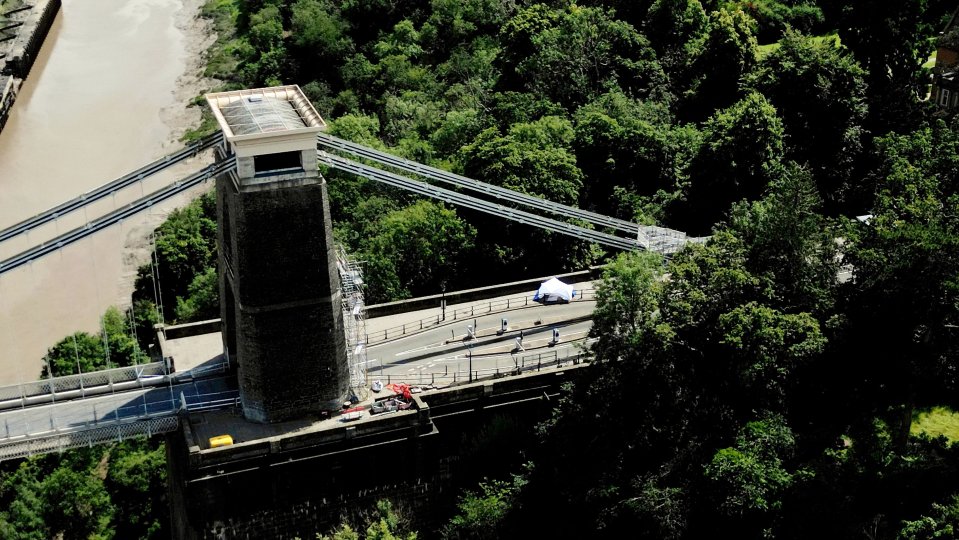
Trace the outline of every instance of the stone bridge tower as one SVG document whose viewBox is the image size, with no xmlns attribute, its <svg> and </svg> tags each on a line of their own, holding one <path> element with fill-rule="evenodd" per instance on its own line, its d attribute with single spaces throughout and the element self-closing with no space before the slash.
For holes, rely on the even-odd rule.
<svg viewBox="0 0 959 540">
<path fill-rule="evenodd" d="M 218 161 L 236 156 L 236 167 L 216 179 L 221 315 L 225 353 L 238 367 L 240 394 L 245 417 L 255 422 L 278 422 L 337 407 L 348 396 L 350 380 L 341 307 L 341 293 L 332 237 L 326 180 L 317 171 L 316 134 L 327 126 L 297 85 L 206 94 L 206 98 L 226 138 L 217 151 Z"/>
</svg>

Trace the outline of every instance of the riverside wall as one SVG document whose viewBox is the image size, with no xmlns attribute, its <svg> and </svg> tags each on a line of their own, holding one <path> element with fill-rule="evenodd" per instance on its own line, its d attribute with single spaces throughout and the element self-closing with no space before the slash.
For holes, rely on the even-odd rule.
<svg viewBox="0 0 959 540">
<path fill-rule="evenodd" d="M 61 6 L 61 0 L 36 0 L 27 6 L 3 14 L 7 22 L 0 31 L 0 131 L 6 123 L 20 87 L 32 68 L 47 35 Z"/>
</svg>

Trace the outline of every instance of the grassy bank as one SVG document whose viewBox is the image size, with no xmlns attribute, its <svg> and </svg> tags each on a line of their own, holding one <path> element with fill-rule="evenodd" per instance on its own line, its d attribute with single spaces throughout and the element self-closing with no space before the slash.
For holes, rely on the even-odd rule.
<svg viewBox="0 0 959 540">
<path fill-rule="evenodd" d="M 217 90 L 228 89 L 238 64 L 235 52 L 241 41 L 236 39 L 236 23 L 239 12 L 236 0 L 208 0 L 201 9 L 200 16 L 212 21 L 213 28 L 217 36 L 216 42 L 206 51 L 206 66 L 203 76 L 225 81 Z M 198 127 L 188 129 L 180 139 L 184 142 L 190 142 L 201 138 L 212 133 L 218 129 L 215 119 L 203 101 L 203 96 L 197 96 L 193 105 L 201 107 L 201 122 Z"/>
<path fill-rule="evenodd" d="M 934 408 L 918 412 L 914 417 L 910 430 L 911 434 L 916 435 L 924 433 L 932 437 L 944 436 L 952 443 L 959 442 L 959 412 L 956 412 L 946 407 L 934 407 Z"/>
</svg>

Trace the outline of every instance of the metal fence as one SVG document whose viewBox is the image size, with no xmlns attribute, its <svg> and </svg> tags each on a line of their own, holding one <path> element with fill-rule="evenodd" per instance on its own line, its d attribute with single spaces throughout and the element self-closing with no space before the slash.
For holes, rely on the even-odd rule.
<svg viewBox="0 0 959 540">
<path fill-rule="evenodd" d="M 503 312 L 518 308 L 538 305 L 533 295 L 524 295 L 503 299 L 476 303 L 469 306 L 446 310 L 445 317 L 441 314 L 413 321 L 382 330 L 377 330 L 366 335 L 366 346 L 377 344 L 442 325 L 460 319 L 465 319 L 488 314 Z M 595 300 L 595 290 L 591 289 L 576 290 L 577 297 L 572 300 L 574 302 Z"/>
<path fill-rule="evenodd" d="M 16 385 L 0 387 L 0 402 L 9 401 L 18 401 L 33 397 L 63 394 L 68 394 L 69 398 L 83 397 L 89 393 L 102 393 L 94 390 L 131 382 L 140 383 L 149 381 L 154 382 L 154 378 L 166 375 L 166 369 L 162 362 L 150 363 L 53 378 L 28 382 Z"/>
<path fill-rule="evenodd" d="M 70 449 L 93 446 L 99 444 L 122 441 L 126 439 L 175 431 L 180 423 L 178 417 L 174 415 L 157 418 L 151 418 L 102 426 L 92 429 L 64 433 L 59 432 L 37 437 L 32 437 L 0 444 L 0 460 L 16 459 L 38 454 L 61 452 Z"/>
<path fill-rule="evenodd" d="M 588 361 L 591 353 L 582 351 L 572 351 L 567 348 L 564 352 L 552 351 L 517 356 L 515 360 L 511 358 L 501 366 L 474 370 L 464 369 L 460 365 L 454 370 L 450 370 L 448 365 L 443 371 L 421 371 L 411 374 L 393 374 L 385 373 L 371 378 L 381 380 L 385 385 L 394 382 L 422 386 L 446 386 L 480 380 L 497 378 L 529 372 L 537 372 L 543 369 L 554 368 L 578 364 Z"/>
<path fill-rule="evenodd" d="M 143 397 L 131 397 L 131 402 L 143 398 L 143 402 L 117 407 L 109 403 L 89 401 L 79 401 L 65 402 L 50 409 L 46 415 L 31 420 L 35 430 L 41 425 L 48 428 L 43 431 L 11 435 L 9 423 L 21 419 L 20 414 L 14 411 L 6 413 L 2 423 L 7 432 L 5 437 L 0 437 L 0 461 L 35 454 L 54 452 L 96 444 L 121 441 L 127 438 L 157 434 L 175 430 L 178 424 L 177 414 L 181 409 L 195 412 L 240 407 L 238 391 L 234 390 L 186 397 L 172 390 L 169 399 L 148 401 Z M 22 414 L 28 414 L 32 409 L 26 409 Z"/>
</svg>

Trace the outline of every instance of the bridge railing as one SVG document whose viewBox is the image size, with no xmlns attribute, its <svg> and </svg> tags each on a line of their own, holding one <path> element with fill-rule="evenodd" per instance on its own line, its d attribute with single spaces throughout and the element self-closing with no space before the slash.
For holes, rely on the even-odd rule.
<svg viewBox="0 0 959 540">
<path fill-rule="evenodd" d="M 19 458 L 34 454 L 46 453 L 102 443 L 122 441 L 127 438 L 157 434 L 175 430 L 178 424 L 177 412 L 182 409 L 192 411 L 216 410 L 240 406 L 238 390 L 226 391 L 185 397 L 181 394 L 171 393 L 170 398 L 147 402 L 144 396 L 131 398 L 131 402 L 143 398 L 143 402 L 117 407 L 107 403 L 92 401 L 79 401 L 65 402 L 54 407 L 38 423 L 35 418 L 32 425 L 47 425 L 48 430 L 12 435 L 10 425 L 16 418 L 5 418 L 3 424 L 7 432 L 5 437 L 0 437 L 0 460 Z M 87 418 L 83 421 L 70 421 L 79 417 Z M 16 410 L 6 413 L 18 415 Z"/>
<path fill-rule="evenodd" d="M 46 396 L 69 398 L 83 397 L 91 393 L 103 393 L 99 390 L 123 383 L 134 382 L 139 383 L 148 381 L 153 382 L 167 374 L 163 362 L 155 362 L 52 378 L 0 387 L 0 409 L 5 408 L 3 405 L 7 402 L 26 400 L 32 402 L 31 398 Z"/>
<path fill-rule="evenodd" d="M 180 421 L 176 415 L 157 418 L 151 418 L 124 423 L 119 423 L 73 432 L 57 432 L 37 437 L 32 437 L 0 444 L 0 460 L 16 459 L 38 454 L 57 452 L 111 442 L 118 442 L 131 438 L 171 432 L 177 429 Z"/>
<path fill-rule="evenodd" d="M 445 317 L 441 314 L 416 320 L 389 328 L 366 333 L 366 346 L 377 344 L 442 325 L 453 321 L 508 311 L 517 308 L 540 305 L 533 299 L 535 295 L 523 295 L 502 299 L 475 303 L 470 305 L 453 309 L 447 309 Z M 595 290 L 591 289 L 575 290 L 576 294 L 572 302 L 587 301 L 595 300 Z"/>
<path fill-rule="evenodd" d="M 380 375 L 370 374 L 370 379 L 377 379 L 386 384 L 394 382 L 426 387 L 431 386 L 445 386 L 473 381 L 496 378 L 553 368 L 579 364 L 588 361 L 592 355 L 587 351 L 565 349 L 564 351 L 548 351 L 528 354 L 504 360 L 499 366 L 487 368 L 470 370 L 465 359 L 452 370 L 446 365 L 444 371 L 429 371 L 421 370 L 416 373 L 399 374 L 387 373 Z"/>
</svg>

